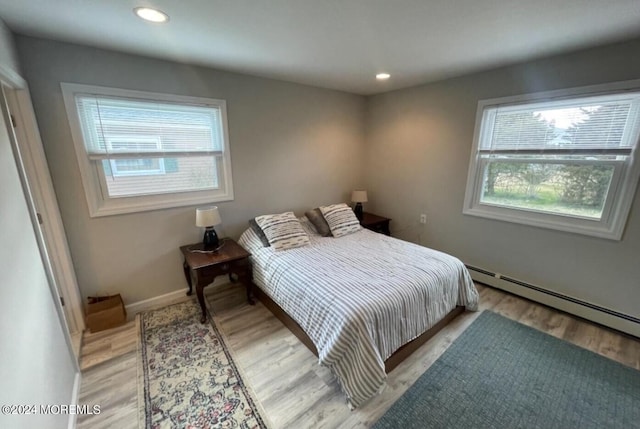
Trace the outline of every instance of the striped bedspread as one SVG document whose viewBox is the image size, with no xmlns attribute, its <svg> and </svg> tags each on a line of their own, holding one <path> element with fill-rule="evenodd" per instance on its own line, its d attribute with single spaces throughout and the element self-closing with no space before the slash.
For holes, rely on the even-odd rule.
<svg viewBox="0 0 640 429">
<path fill-rule="evenodd" d="M 264 247 L 251 229 L 244 232 L 239 243 L 252 254 L 254 281 L 262 289 L 303 328 L 318 350 L 320 364 L 329 367 L 336 376 L 352 407 L 358 407 L 379 392 L 386 378 L 384 361 L 403 345 L 419 336 L 439 321 L 458 304 L 473 310 L 477 309 L 478 295 L 470 276 L 463 264 L 454 257 L 431 249 L 365 230 L 339 238 L 318 236 L 309 224 L 303 221 L 303 225 L 310 234 L 311 245 L 279 252 L 270 247 Z"/>
</svg>

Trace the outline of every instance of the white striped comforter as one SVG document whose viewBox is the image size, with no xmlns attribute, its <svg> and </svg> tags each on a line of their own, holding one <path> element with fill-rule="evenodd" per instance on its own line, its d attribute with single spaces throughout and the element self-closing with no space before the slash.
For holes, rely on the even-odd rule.
<svg viewBox="0 0 640 429">
<path fill-rule="evenodd" d="M 320 364 L 329 367 L 336 376 L 352 407 L 358 407 L 379 392 L 386 378 L 384 361 L 403 345 L 419 336 L 440 320 L 457 305 L 463 305 L 472 310 L 477 309 L 478 295 L 470 276 L 463 264 L 456 258 L 434 250 L 365 230 L 339 238 L 319 236 L 310 230 L 311 226 L 303 221 L 303 225 L 310 234 L 311 245 L 277 252 L 271 247 L 264 247 L 250 228 L 241 236 L 240 243 L 252 254 L 254 281 L 262 289 L 303 328 L 318 350 Z"/>
</svg>

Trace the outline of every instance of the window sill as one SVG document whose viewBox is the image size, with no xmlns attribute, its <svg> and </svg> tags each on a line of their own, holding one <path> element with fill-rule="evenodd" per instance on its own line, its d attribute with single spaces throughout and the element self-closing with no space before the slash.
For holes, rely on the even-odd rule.
<svg viewBox="0 0 640 429">
<path fill-rule="evenodd" d="M 505 208 L 495 207 L 483 207 L 464 208 L 463 214 L 477 217 L 543 228 L 618 241 L 622 239 L 623 228 L 617 229 L 600 221 L 565 216 L 551 215 L 534 212 L 529 212 L 525 210 L 514 210 Z"/>
<path fill-rule="evenodd" d="M 115 198 L 103 201 L 96 201 L 88 205 L 91 218 L 156 210 L 222 202 L 233 201 L 234 197 L 232 192 L 221 195 L 211 195 L 211 192 L 170 194 L 144 197 L 135 197 Z"/>
</svg>

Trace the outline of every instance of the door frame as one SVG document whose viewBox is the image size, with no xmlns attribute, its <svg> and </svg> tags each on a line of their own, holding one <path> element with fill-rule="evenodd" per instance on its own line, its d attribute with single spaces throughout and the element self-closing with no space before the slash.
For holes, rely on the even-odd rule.
<svg viewBox="0 0 640 429">
<path fill-rule="evenodd" d="M 40 246 L 44 247 L 43 258 L 47 260 L 45 264 L 51 271 L 57 293 L 65 301 L 62 306 L 59 297 L 55 298 L 63 313 L 69 334 L 81 334 L 85 327 L 82 301 L 68 244 L 40 135 L 28 87 L 25 82 L 24 88 L 3 85 L 3 91 L 9 112 L 11 116 L 10 120 L 15 121 L 13 130 L 22 163 L 21 168 L 28 184 L 37 220 L 43 229 Z"/>
</svg>

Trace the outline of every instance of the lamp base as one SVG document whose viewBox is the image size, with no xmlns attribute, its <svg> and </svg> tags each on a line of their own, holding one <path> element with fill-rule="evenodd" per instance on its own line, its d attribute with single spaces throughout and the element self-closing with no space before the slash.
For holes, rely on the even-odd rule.
<svg viewBox="0 0 640 429">
<path fill-rule="evenodd" d="M 356 216 L 359 221 L 361 222 L 363 218 L 363 207 L 362 203 L 358 202 L 353 209 Z"/>
<path fill-rule="evenodd" d="M 216 250 L 219 246 L 219 239 L 213 227 L 206 227 L 203 239 L 204 250 L 209 250 L 207 251 Z"/>
</svg>

